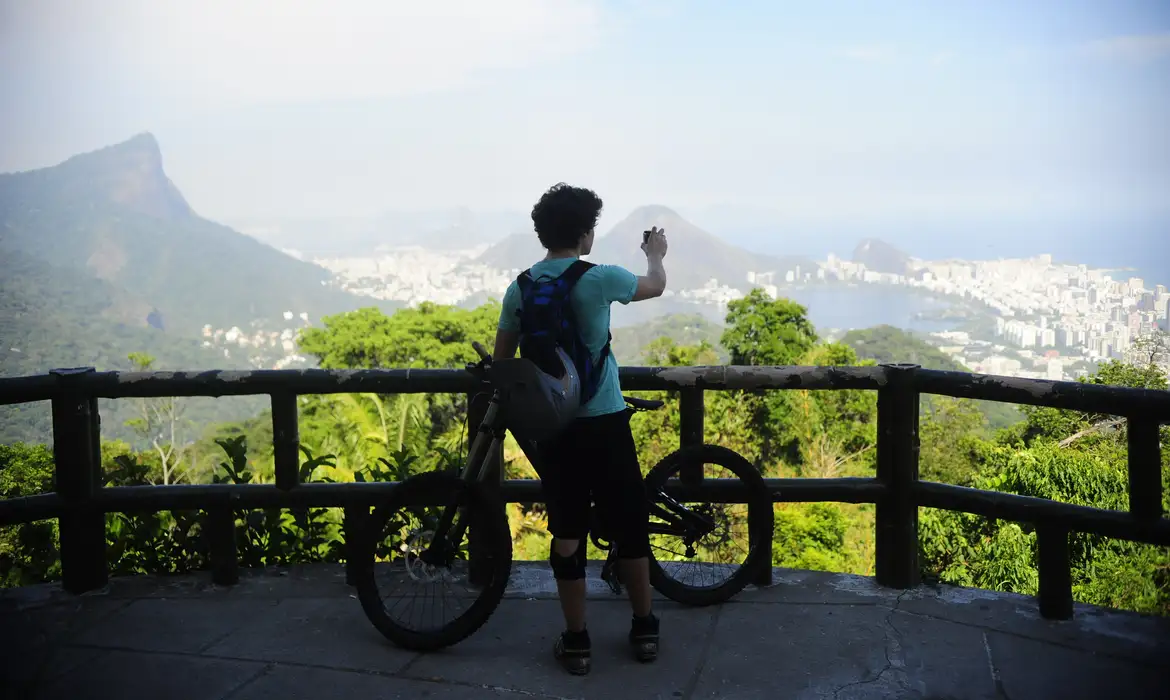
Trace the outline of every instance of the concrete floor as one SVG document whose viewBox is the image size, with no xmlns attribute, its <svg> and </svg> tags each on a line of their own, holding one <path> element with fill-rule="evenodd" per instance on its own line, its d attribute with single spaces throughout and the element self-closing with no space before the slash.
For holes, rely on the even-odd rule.
<svg viewBox="0 0 1170 700">
<path fill-rule="evenodd" d="M 119 578 L 103 590 L 75 598 L 50 585 L 0 591 L 0 697 L 21 699 L 214 700 L 382 698 L 642 698 L 840 698 L 1006 698 L 1013 700 L 1170 697 L 1170 621 L 1078 605 L 1073 622 L 1042 621 L 1033 599 L 970 589 L 924 587 L 904 592 L 881 589 L 870 578 L 778 569 L 769 589 L 750 587 L 723 607 L 685 608 L 664 600 L 656 604 L 663 634 L 660 660 L 649 666 L 630 660 L 625 644 L 630 610 L 597 579 L 597 565 L 591 565 L 590 626 L 594 649 L 593 673 L 582 678 L 568 676 L 551 659 L 551 642 L 562 626 L 551 579 L 543 563 L 517 564 L 508 597 L 481 631 L 454 647 L 427 655 L 391 646 L 366 620 L 340 567 L 327 565 L 245 573 L 234 588 L 213 587 L 207 575 Z"/>
</svg>

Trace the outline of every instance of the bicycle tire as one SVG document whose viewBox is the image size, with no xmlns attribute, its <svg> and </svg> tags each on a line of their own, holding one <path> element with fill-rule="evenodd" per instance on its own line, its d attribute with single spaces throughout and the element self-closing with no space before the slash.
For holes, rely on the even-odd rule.
<svg viewBox="0 0 1170 700">
<path fill-rule="evenodd" d="M 747 485 L 750 494 L 748 524 L 750 542 L 754 542 L 739 569 L 726 581 L 715 587 L 699 587 L 683 584 L 668 576 L 652 551 L 649 559 L 650 581 L 653 588 L 671 600 L 688 606 L 707 606 L 725 602 L 741 591 L 760 567 L 771 566 L 771 546 L 774 521 L 773 504 L 762 476 L 755 467 L 737 452 L 718 445 L 704 444 L 679 449 L 667 455 L 647 473 L 645 481 L 649 492 L 660 488 L 670 476 L 688 462 L 697 461 L 703 464 L 713 464 L 728 469 Z"/>
<path fill-rule="evenodd" d="M 456 644 L 477 631 L 490 617 L 503 599 L 509 579 L 512 562 L 512 540 L 503 503 L 479 483 L 468 483 L 451 472 L 429 472 L 412 476 L 403 481 L 381 505 L 377 506 L 363 530 L 356 555 L 361 564 L 356 581 L 357 594 L 365 615 L 379 632 L 397 646 L 416 651 L 433 651 Z M 376 547 L 388 519 L 401 508 L 448 498 L 460 492 L 466 496 L 469 510 L 476 512 L 472 527 L 477 528 L 487 548 L 489 578 L 472 605 L 456 619 L 435 630 L 419 631 L 405 628 L 387 615 L 374 575 Z"/>
</svg>

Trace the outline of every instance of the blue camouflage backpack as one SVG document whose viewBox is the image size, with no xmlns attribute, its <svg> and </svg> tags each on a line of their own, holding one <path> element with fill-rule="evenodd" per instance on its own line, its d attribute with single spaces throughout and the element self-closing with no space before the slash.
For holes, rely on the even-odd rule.
<svg viewBox="0 0 1170 700">
<path fill-rule="evenodd" d="M 579 332 L 570 299 L 573 287 L 594 264 L 578 259 L 557 278 L 534 277 L 530 269 L 520 274 L 516 281 L 522 299 L 517 314 L 520 321 L 520 361 L 516 363 L 497 363 L 492 372 L 509 388 L 509 427 L 515 432 L 536 440 L 550 439 L 576 416 L 580 408 L 596 395 L 605 361 L 610 353 L 610 341 L 606 343 L 595 362 Z"/>
</svg>

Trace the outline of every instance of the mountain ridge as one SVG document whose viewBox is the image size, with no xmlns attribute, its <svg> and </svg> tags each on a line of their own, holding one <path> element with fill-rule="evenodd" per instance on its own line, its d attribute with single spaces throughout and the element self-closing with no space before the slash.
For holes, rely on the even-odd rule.
<svg viewBox="0 0 1170 700">
<path fill-rule="evenodd" d="M 120 143 L 71 157 L 54 166 L 0 175 L 0 252 L 19 252 L 80 274 L 91 275 L 122 289 L 156 311 L 167 328 L 191 334 L 207 323 L 220 328 L 245 324 L 257 318 L 273 318 L 285 311 L 307 312 L 314 318 L 367 305 L 391 307 L 395 306 L 325 287 L 331 275 L 322 267 L 294 258 L 259 241 L 196 214 L 166 174 L 157 140 L 147 132 Z"/>
<path fill-rule="evenodd" d="M 867 269 L 882 273 L 904 275 L 910 271 L 910 258 L 909 254 L 883 240 L 876 238 L 867 238 L 860 241 L 855 248 L 852 257 L 852 262 L 864 264 Z"/>
<path fill-rule="evenodd" d="M 744 292 L 760 283 L 748 280 L 748 273 L 771 273 L 774 282 L 782 282 L 785 273 L 798 267 L 812 270 L 816 263 L 803 256 L 777 256 L 758 254 L 728 243 L 688 221 L 669 207 L 658 204 L 638 206 L 603 235 L 597 237 L 588 259 L 595 262 L 620 265 L 639 274 L 645 268 L 645 258 L 641 248 L 642 232 L 656 225 L 665 230 L 670 246 L 666 260 L 669 288 L 677 291 L 699 289 L 714 279 L 718 283 Z M 475 259 L 476 263 L 502 270 L 524 270 L 545 254 L 534 232 L 511 235 L 491 246 Z"/>
</svg>

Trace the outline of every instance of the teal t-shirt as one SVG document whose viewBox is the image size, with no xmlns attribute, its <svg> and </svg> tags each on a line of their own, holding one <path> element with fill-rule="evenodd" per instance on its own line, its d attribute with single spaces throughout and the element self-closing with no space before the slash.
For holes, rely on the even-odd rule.
<svg viewBox="0 0 1170 700">
<path fill-rule="evenodd" d="M 596 361 L 608 338 L 610 327 L 610 303 L 630 304 L 637 289 L 637 276 L 622 267 L 610 265 L 597 265 L 584 273 L 573 289 L 570 300 L 579 325 L 579 333 Z M 611 352 L 603 366 L 597 392 L 592 399 L 583 406 L 579 415 L 586 417 L 606 415 L 626 409 L 620 386 L 617 363 Z M 520 332 L 520 321 L 517 313 L 521 304 L 521 294 L 514 279 L 507 289 L 502 302 L 502 310 L 498 326 L 505 331 Z M 541 260 L 530 268 L 535 278 L 555 278 L 564 273 L 577 258 Z"/>
</svg>

